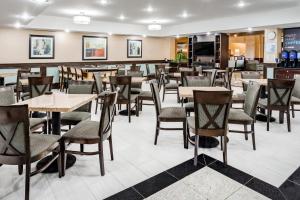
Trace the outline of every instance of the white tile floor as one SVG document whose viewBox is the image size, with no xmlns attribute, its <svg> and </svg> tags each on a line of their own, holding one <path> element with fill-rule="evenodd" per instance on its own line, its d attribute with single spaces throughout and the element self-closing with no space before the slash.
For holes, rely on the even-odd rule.
<svg viewBox="0 0 300 200">
<path fill-rule="evenodd" d="M 115 160 L 110 162 L 108 143 L 105 144 L 105 166 L 106 174 L 103 178 L 100 175 L 98 156 L 77 156 L 77 162 L 73 167 L 67 170 L 65 178 L 59 179 L 57 174 L 42 174 L 32 177 L 31 182 L 31 199 L 68 200 L 85 200 L 102 199 L 109 196 L 149 178 L 163 171 L 181 163 L 193 157 L 193 146 L 190 145 L 188 150 L 183 148 L 182 133 L 178 131 L 162 131 L 158 139 L 158 145 L 154 147 L 155 117 L 155 111 L 153 106 L 144 106 L 143 110 L 138 118 L 133 115 L 131 124 L 128 123 L 128 118 L 123 116 L 117 116 L 113 125 L 113 140 Z M 245 141 L 243 135 L 231 133 L 229 135 L 230 141 L 228 145 L 228 164 L 261 179 L 277 187 L 281 185 L 288 177 L 296 169 L 300 166 L 300 158 L 299 160 L 300 147 L 299 143 L 300 139 L 300 111 L 292 121 L 292 132 L 288 133 L 286 124 L 271 123 L 270 132 L 266 132 L 266 124 L 261 122 L 256 122 L 256 134 L 257 150 L 253 152 L 251 140 Z M 23 199 L 24 191 L 24 176 L 19 176 L 17 172 L 17 167 L 3 166 L 0 169 L 0 199 L 10 200 L 15 199 Z M 204 153 L 220 160 L 223 156 L 219 147 L 212 149 L 199 149 L 199 154 Z M 167 95 L 165 102 L 162 106 L 181 106 L 176 101 L 175 95 Z M 96 148 L 96 145 L 86 146 L 87 150 Z M 93 116 L 93 120 L 99 120 L 99 111 L 98 114 Z M 149 85 L 145 85 L 145 89 L 149 89 Z M 278 118 L 277 112 L 273 115 Z M 235 90 L 240 90 L 240 88 L 235 88 Z"/>
</svg>

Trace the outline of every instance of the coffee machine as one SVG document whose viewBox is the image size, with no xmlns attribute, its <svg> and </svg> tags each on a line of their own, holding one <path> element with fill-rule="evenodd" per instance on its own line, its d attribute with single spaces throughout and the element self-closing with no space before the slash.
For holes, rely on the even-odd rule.
<svg viewBox="0 0 300 200">
<path fill-rule="evenodd" d="M 289 55 L 289 59 L 290 67 L 292 68 L 296 68 L 298 65 L 298 58 L 299 60 L 298 56 L 298 52 L 294 50 L 293 50 L 291 51 L 290 51 Z"/>
</svg>

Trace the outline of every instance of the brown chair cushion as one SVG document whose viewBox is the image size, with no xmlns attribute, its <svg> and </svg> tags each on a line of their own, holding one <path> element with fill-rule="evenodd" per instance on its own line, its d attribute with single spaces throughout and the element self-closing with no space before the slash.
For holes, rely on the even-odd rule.
<svg viewBox="0 0 300 200">
<path fill-rule="evenodd" d="M 264 99 L 259 99 L 258 104 L 258 106 L 263 107 L 267 107 L 268 103 L 268 99 L 266 98 Z"/>
<path fill-rule="evenodd" d="M 51 147 L 57 143 L 60 138 L 60 136 L 54 135 L 33 134 L 32 134 L 30 136 L 30 145 L 31 157 L 34 157 L 42 153 L 47 150 Z"/>
<path fill-rule="evenodd" d="M 81 122 L 74 127 L 65 134 L 63 136 L 64 139 L 67 140 L 74 141 L 83 139 L 86 140 L 92 140 L 96 142 L 99 141 L 100 137 L 99 136 L 99 130 L 100 122 L 94 121 L 86 120 Z M 107 139 L 109 135 L 107 134 L 105 134 L 103 140 L 105 140 Z"/>
<path fill-rule="evenodd" d="M 295 104 L 300 104 L 300 98 L 299 98 L 292 96 L 291 98 L 291 102 Z"/>
<path fill-rule="evenodd" d="M 41 124 L 44 124 L 46 121 L 46 119 L 40 118 L 31 118 L 29 119 L 30 123 L 30 128 L 33 128 Z"/>
<path fill-rule="evenodd" d="M 228 123 L 237 124 L 251 124 L 253 122 L 253 118 L 252 118 L 248 115 L 242 110 L 238 109 L 230 109 L 228 120 Z"/>
<path fill-rule="evenodd" d="M 189 102 L 184 105 L 186 111 L 189 112 L 194 112 L 194 102 Z"/>
<path fill-rule="evenodd" d="M 245 99 L 245 94 L 243 93 L 241 94 L 234 94 L 232 97 L 232 103 L 244 103 Z"/>
<path fill-rule="evenodd" d="M 87 112 L 78 112 L 74 111 L 72 112 L 62 113 L 61 116 L 61 121 L 69 121 L 80 122 L 84 120 L 90 119 L 91 117 L 91 113 Z"/>
<path fill-rule="evenodd" d="M 185 120 L 186 118 L 186 112 L 184 108 L 180 107 L 165 107 L 167 108 L 162 108 L 160 113 L 159 118 L 162 121 L 166 121 L 175 122 L 180 121 L 180 122 Z"/>
</svg>

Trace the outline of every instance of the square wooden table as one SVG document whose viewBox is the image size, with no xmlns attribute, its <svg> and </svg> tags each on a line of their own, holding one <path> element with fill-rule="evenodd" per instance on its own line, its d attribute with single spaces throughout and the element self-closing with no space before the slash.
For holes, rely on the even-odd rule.
<svg viewBox="0 0 300 200">
<path fill-rule="evenodd" d="M 182 98 L 193 98 L 193 92 L 194 90 L 205 91 L 230 91 L 227 88 L 223 87 L 179 87 L 179 96 Z"/>
</svg>

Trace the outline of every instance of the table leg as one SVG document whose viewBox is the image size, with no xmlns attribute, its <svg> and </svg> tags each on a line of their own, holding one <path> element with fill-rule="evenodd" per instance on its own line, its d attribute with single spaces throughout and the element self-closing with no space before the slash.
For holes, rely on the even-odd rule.
<svg viewBox="0 0 300 200">
<path fill-rule="evenodd" d="M 52 134 L 55 135 L 61 135 L 61 113 L 59 112 L 53 112 L 52 115 Z M 58 171 L 58 165 L 56 161 L 54 161 L 50 166 L 43 171 L 43 173 L 57 173 Z M 66 164 L 66 169 L 70 168 L 71 167 L 75 164 L 76 160 L 76 157 L 73 155 L 69 154 L 67 155 Z M 39 169 L 46 165 L 52 158 L 52 154 L 50 157 L 50 155 L 46 157 L 38 162 L 36 168 Z"/>
</svg>

